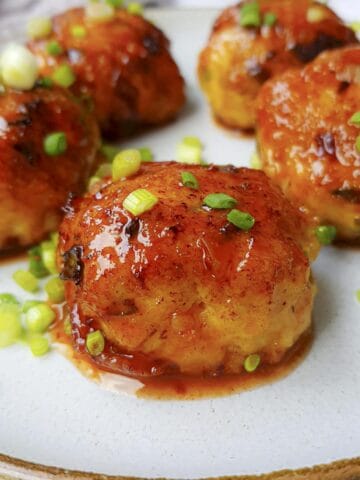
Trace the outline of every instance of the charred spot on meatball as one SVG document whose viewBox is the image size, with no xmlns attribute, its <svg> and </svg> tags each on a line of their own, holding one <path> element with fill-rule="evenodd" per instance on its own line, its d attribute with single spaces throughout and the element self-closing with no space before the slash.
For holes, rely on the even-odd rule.
<svg viewBox="0 0 360 480">
<path fill-rule="evenodd" d="M 340 188 L 342 189 L 337 189 L 331 192 L 333 193 L 331 194 L 342 199 L 346 201 L 347 202 L 354 204 L 360 204 L 360 188 Z"/>
<path fill-rule="evenodd" d="M 81 246 L 76 245 L 67 251 L 62 255 L 63 261 L 63 267 L 59 277 L 63 280 L 67 280 L 71 281 L 75 283 L 75 285 L 80 285 L 83 277 L 83 272 L 84 264 L 82 260 L 83 250 Z"/>
<path fill-rule="evenodd" d="M 303 63 L 307 63 L 311 61 L 319 55 L 322 51 L 332 49 L 338 48 L 345 45 L 347 42 L 341 40 L 333 36 L 320 32 L 312 42 L 301 44 L 296 44 L 292 49 L 292 51 L 297 58 Z"/>
</svg>

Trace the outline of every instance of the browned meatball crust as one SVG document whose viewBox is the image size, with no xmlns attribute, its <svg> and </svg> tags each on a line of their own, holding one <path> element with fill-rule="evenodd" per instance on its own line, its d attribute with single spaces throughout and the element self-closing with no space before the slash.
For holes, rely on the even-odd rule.
<svg viewBox="0 0 360 480">
<path fill-rule="evenodd" d="M 268 79 L 290 68 L 299 67 L 312 60 L 324 50 L 340 47 L 357 41 L 354 32 L 343 23 L 330 8 L 310 0 L 258 0 L 262 23 L 260 27 L 241 27 L 241 9 L 252 1 L 242 2 L 223 11 L 214 26 L 208 43 L 200 55 L 198 69 L 200 84 L 208 99 L 215 117 L 224 125 L 232 128 L 249 130 L 255 128 L 255 108 L 256 98 L 263 83 Z M 276 22 L 270 26 L 264 24 L 266 15 L 270 13 L 275 14 Z M 311 16 L 311 11 L 320 12 L 320 19 L 314 21 Z"/>
<path fill-rule="evenodd" d="M 263 168 L 294 202 L 306 207 L 317 216 L 320 223 L 336 225 L 339 239 L 350 241 L 360 241 L 360 147 L 355 147 L 360 134 L 360 123 L 351 123 L 351 117 L 360 110 L 360 46 L 355 46 L 324 53 L 302 70 L 287 72 L 265 85 L 259 95 L 258 118 L 258 138 Z"/>
<path fill-rule="evenodd" d="M 65 205 L 69 192 L 81 193 L 92 167 L 99 144 L 99 133 L 95 121 L 71 95 L 61 89 L 50 89 L 37 87 L 28 92 L 8 89 L 0 95 L 0 250 L 4 250 L 33 244 L 57 228 L 62 216 L 61 208 Z M 47 135 L 58 131 L 66 133 L 68 147 L 66 152 L 57 156 L 50 156 L 44 152 L 44 140 Z"/>
<path fill-rule="evenodd" d="M 314 289 L 310 276 L 310 260 L 316 255 L 318 246 L 306 217 L 293 207 L 262 172 L 243 168 L 188 166 L 174 163 L 144 164 L 137 175 L 124 181 L 108 182 L 97 192 L 75 200 L 60 229 L 59 258 L 65 280 L 66 299 L 70 309 L 74 347 L 86 354 L 85 339 L 89 332 L 100 328 L 106 339 L 105 351 L 93 359 L 101 369 L 136 376 L 146 376 L 177 372 L 189 375 L 220 372 L 237 373 L 242 371 L 245 357 L 250 354 L 260 354 L 263 364 L 279 362 L 285 353 L 310 326 Z M 250 231 L 244 231 L 227 222 L 227 210 L 214 210 L 203 206 L 204 196 L 216 192 L 226 193 L 238 201 L 237 207 L 253 215 L 256 223 Z M 136 217 L 123 208 L 123 201 L 129 193 L 140 188 L 147 189 L 158 197 L 159 201 L 152 209 Z M 185 170 L 196 176 L 200 187 L 195 190 L 182 186 L 180 174 Z"/>
<path fill-rule="evenodd" d="M 87 19 L 83 8 L 75 8 L 53 17 L 53 35 L 47 39 L 30 42 L 29 46 L 37 56 L 42 72 L 46 75 L 51 75 L 57 66 L 66 63 L 70 64 L 76 76 L 76 81 L 70 88 L 74 94 L 85 100 L 93 103 L 94 113 L 105 137 L 116 138 L 125 136 L 144 126 L 161 124 L 174 118 L 184 103 L 184 83 L 177 67 L 169 52 L 169 42 L 160 30 L 140 16 L 131 14 L 124 10 L 117 10 L 114 18 L 105 22 L 95 22 Z M 48 42 L 56 40 L 63 50 L 62 54 L 56 56 L 47 54 Z M 80 26 L 86 28 L 86 36 L 79 38 L 73 36 L 72 29 Z"/>
</svg>

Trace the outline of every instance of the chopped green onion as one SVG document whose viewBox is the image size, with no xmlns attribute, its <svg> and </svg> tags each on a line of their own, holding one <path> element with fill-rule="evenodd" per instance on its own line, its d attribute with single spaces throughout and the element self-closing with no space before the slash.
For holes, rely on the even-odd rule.
<svg viewBox="0 0 360 480">
<path fill-rule="evenodd" d="M 46 50 L 49 55 L 57 56 L 63 53 L 63 49 L 61 45 L 55 40 L 51 40 L 53 41 L 49 41 L 46 46 Z"/>
<path fill-rule="evenodd" d="M 277 21 L 277 16 L 275 13 L 271 12 L 266 12 L 263 19 L 263 24 L 267 26 L 271 27 L 275 25 Z"/>
<path fill-rule="evenodd" d="M 59 241 L 59 232 L 52 232 L 50 236 L 51 240 L 51 241 L 53 244 L 55 248 L 57 248 Z"/>
<path fill-rule="evenodd" d="M 317 227 L 315 231 L 317 238 L 322 245 L 328 245 L 332 243 L 336 236 L 337 232 L 337 230 L 335 226 L 329 225 L 322 225 Z"/>
<path fill-rule="evenodd" d="M 101 331 L 100 330 L 96 330 L 96 331 L 89 333 L 86 338 L 86 347 L 90 355 L 94 357 L 100 355 L 103 351 L 105 347 L 105 340 L 103 335 Z"/>
<path fill-rule="evenodd" d="M 105 163 L 100 165 L 95 174 L 95 176 L 101 179 L 101 178 L 108 177 L 112 175 L 112 167 L 109 163 Z"/>
<path fill-rule="evenodd" d="M 56 68 L 52 75 L 52 80 L 59 86 L 64 87 L 62 88 L 67 88 L 74 84 L 75 80 L 76 82 L 76 77 L 71 67 L 67 64 L 63 64 Z"/>
<path fill-rule="evenodd" d="M 189 172 L 183 171 L 185 172 L 181 172 L 181 180 L 183 185 L 189 188 L 196 189 L 200 188 L 199 187 L 199 184 L 195 176 L 190 172 Z"/>
<path fill-rule="evenodd" d="M 53 86 L 53 82 L 51 78 L 46 76 L 45 77 L 39 78 L 36 83 L 36 86 L 46 88 L 50 88 Z"/>
<path fill-rule="evenodd" d="M 83 38 L 87 35 L 87 31 L 85 27 L 81 25 L 73 25 L 71 28 L 71 35 L 76 38 Z"/>
<path fill-rule="evenodd" d="M 49 351 L 50 347 L 48 339 L 43 336 L 39 335 L 31 335 L 28 340 L 28 343 L 31 351 L 34 356 L 42 356 L 46 354 Z"/>
<path fill-rule="evenodd" d="M 29 300 L 25 301 L 22 307 L 22 312 L 25 313 L 31 308 L 40 304 L 44 304 L 44 302 L 37 300 Z"/>
<path fill-rule="evenodd" d="M 354 125 L 358 127 L 360 127 L 360 111 L 354 113 L 349 120 L 349 124 Z"/>
<path fill-rule="evenodd" d="M 13 277 L 14 281 L 24 290 L 32 293 L 37 291 L 38 289 L 38 281 L 36 277 L 31 273 L 27 271 L 21 270 L 16 270 L 18 271 L 14 272 Z"/>
<path fill-rule="evenodd" d="M 360 31 L 360 21 L 355 21 L 350 23 L 350 27 L 355 33 L 359 33 Z"/>
<path fill-rule="evenodd" d="M 45 266 L 49 272 L 53 274 L 57 274 L 58 272 L 56 262 L 56 247 L 52 241 L 46 241 L 41 243 L 41 250 L 42 260 Z"/>
<path fill-rule="evenodd" d="M 125 199 L 123 203 L 123 207 L 131 213 L 136 216 L 137 216 L 149 210 L 151 210 L 158 201 L 158 198 L 146 189 L 139 189 L 130 193 Z"/>
<path fill-rule="evenodd" d="M 31 333 L 42 333 L 46 331 L 51 324 L 55 320 L 56 316 L 54 311 L 45 303 L 42 303 L 29 308 L 25 314 L 25 323 L 27 330 Z"/>
<path fill-rule="evenodd" d="M 258 152 L 255 151 L 251 156 L 250 160 L 250 164 L 251 168 L 259 170 L 262 166 L 261 160 L 259 155 Z"/>
<path fill-rule="evenodd" d="M 142 15 L 144 10 L 142 5 L 140 3 L 136 2 L 131 2 L 127 5 L 127 9 L 128 13 L 135 15 Z"/>
<path fill-rule="evenodd" d="M 4 293 L 0 294 L 0 305 L 5 304 L 12 304 L 19 305 L 19 303 L 15 296 L 13 294 L 7 293 Z"/>
<path fill-rule="evenodd" d="M 49 275 L 49 272 L 45 266 L 42 259 L 41 248 L 40 246 L 36 246 L 28 250 L 29 266 L 29 271 L 37 278 L 43 278 Z"/>
<path fill-rule="evenodd" d="M 227 220 L 238 228 L 242 230 L 248 231 L 249 230 L 253 227 L 255 223 L 255 219 L 254 218 L 251 214 L 236 209 L 232 209 L 227 216 Z"/>
<path fill-rule="evenodd" d="M 360 153 L 360 135 L 358 136 L 357 137 L 355 143 L 355 147 L 358 153 Z"/>
<path fill-rule="evenodd" d="M 357 301 L 360 302 L 360 290 L 359 288 L 356 292 L 355 296 L 356 294 L 356 297 Z"/>
<path fill-rule="evenodd" d="M 0 306 L 0 348 L 3 348 L 13 344 L 18 340 L 19 340 L 22 334 L 22 329 L 20 315 L 20 310 L 19 306 L 13 303 L 2 303 Z"/>
<path fill-rule="evenodd" d="M 101 177 L 95 176 L 91 176 L 89 180 L 87 185 L 87 189 L 88 191 L 92 190 L 92 187 L 100 181 L 101 181 Z"/>
<path fill-rule="evenodd" d="M 106 157 L 109 162 L 112 162 L 115 156 L 120 152 L 119 148 L 107 144 L 103 144 L 100 148 L 100 153 Z"/>
<path fill-rule="evenodd" d="M 47 294 L 50 301 L 54 303 L 60 303 L 64 301 L 65 295 L 64 289 L 64 285 L 63 281 L 59 278 L 57 277 L 53 277 L 45 284 L 44 288 Z"/>
<path fill-rule="evenodd" d="M 127 149 L 129 150 L 124 150 L 117 154 L 113 161 L 112 166 L 112 177 L 114 181 L 131 176 L 135 174 L 139 171 L 141 164 L 141 155 L 139 151 L 134 149 Z"/>
<path fill-rule="evenodd" d="M 28 36 L 32 39 L 38 39 L 43 38 L 49 36 L 52 31 L 52 23 L 50 17 L 40 17 L 36 18 L 30 19 L 27 25 L 27 32 Z"/>
<path fill-rule="evenodd" d="M 237 204 L 237 200 L 230 196 L 226 194 L 222 193 L 215 193 L 207 195 L 203 201 L 204 204 L 209 207 L 215 209 L 225 209 L 232 208 Z"/>
<path fill-rule="evenodd" d="M 307 11 L 306 18 L 309 23 L 316 23 L 321 21 L 325 19 L 326 17 L 326 13 L 323 7 L 321 6 L 310 6 Z"/>
<path fill-rule="evenodd" d="M 46 136 L 43 143 L 43 147 L 46 154 L 52 156 L 57 156 L 62 154 L 66 152 L 68 146 L 66 134 L 63 132 L 55 132 Z"/>
<path fill-rule="evenodd" d="M 123 6 L 124 2 L 124 0 L 106 0 L 106 4 L 107 3 L 113 7 L 115 8 L 119 8 Z"/>
<path fill-rule="evenodd" d="M 86 7 L 85 11 L 87 19 L 96 22 L 105 22 L 111 20 L 115 15 L 115 8 L 107 3 L 89 3 Z"/>
<path fill-rule="evenodd" d="M 72 326 L 69 318 L 66 318 L 65 322 L 64 320 L 64 332 L 67 336 L 71 336 L 72 334 Z"/>
<path fill-rule="evenodd" d="M 261 18 L 259 5 L 257 1 L 252 1 L 254 2 L 247 3 L 242 6 L 240 12 L 240 25 L 243 27 L 260 27 L 261 23 Z"/>
<path fill-rule="evenodd" d="M 183 138 L 182 142 L 177 145 L 176 150 L 176 161 L 180 163 L 193 164 L 201 164 L 202 148 L 202 144 L 198 137 L 189 136 Z"/>
<path fill-rule="evenodd" d="M 36 58 L 28 49 L 21 45 L 14 44 L 10 44 L 3 52 L 1 56 L 1 70 L 2 80 L 5 85 L 20 90 L 31 90 L 35 85 L 38 75 L 38 67 Z"/>
<path fill-rule="evenodd" d="M 244 365 L 245 370 L 250 373 L 255 371 L 258 367 L 260 363 L 260 356 L 257 354 L 251 354 L 245 358 Z"/>
<path fill-rule="evenodd" d="M 145 147 L 142 147 L 138 149 L 140 153 L 142 162 L 152 162 L 154 157 L 152 152 L 149 148 Z"/>
</svg>

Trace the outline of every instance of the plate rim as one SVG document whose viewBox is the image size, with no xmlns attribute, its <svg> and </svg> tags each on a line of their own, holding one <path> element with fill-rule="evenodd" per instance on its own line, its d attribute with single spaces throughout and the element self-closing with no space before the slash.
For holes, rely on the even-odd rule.
<svg viewBox="0 0 360 480">
<path fill-rule="evenodd" d="M 140 480 L 146 477 L 117 476 L 66 469 L 34 463 L 8 456 L 0 453 L 0 479 L 5 480 L 50 480 L 54 479 L 61 480 Z M 216 479 L 237 480 L 319 480 L 353 480 L 360 477 L 360 456 L 355 458 L 347 459 L 319 465 L 293 470 L 286 469 L 259 475 L 236 475 L 216 477 L 210 477 L 214 480 Z M 204 477 L 199 480 L 210 480 Z M 159 476 L 156 480 L 160 480 Z"/>
<path fill-rule="evenodd" d="M 148 478 L 154 480 L 170 480 L 172 477 L 143 477 L 120 475 L 111 475 L 74 470 L 37 463 L 6 455 L 0 452 L 0 480 L 118 480 L 142 480 Z M 198 477 L 198 480 L 218 480 L 222 479 L 231 480 L 317 480 L 351 480 L 360 479 L 360 456 L 351 458 L 338 460 L 329 463 L 295 469 L 284 469 L 256 475 L 243 475 L 239 474 L 214 477 Z M 147 7 L 146 9 L 149 14 L 163 13 L 170 14 L 188 13 L 192 12 L 197 13 L 210 12 L 215 14 L 221 11 L 221 7 L 202 7 L 198 6 L 170 7 L 163 6 L 159 7 Z M 18 11 L 13 11 L 9 14 L 8 25 L 15 23 Z M 19 252 L 16 258 L 21 258 L 24 252 Z M 11 252 L 9 258 L 12 263 Z M 6 263 L 8 259 L 4 256 Z"/>
</svg>

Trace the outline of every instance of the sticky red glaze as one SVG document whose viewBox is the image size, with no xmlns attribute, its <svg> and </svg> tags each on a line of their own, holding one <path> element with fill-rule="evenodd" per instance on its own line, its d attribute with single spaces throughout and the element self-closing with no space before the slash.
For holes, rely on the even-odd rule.
<svg viewBox="0 0 360 480">
<path fill-rule="evenodd" d="M 274 13 L 277 18 L 276 24 L 271 27 L 264 25 L 260 28 L 240 27 L 240 11 L 245 2 L 240 3 L 223 11 L 215 24 L 208 43 L 200 55 L 198 70 L 201 85 L 209 100 L 215 116 L 225 125 L 236 128 L 247 129 L 255 127 L 255 101 L 262 84 L 268 79 L 290 68 L 298 67 L 312 60 L 322 51 L 358 42 L 354 32 L 343 23 L 332 10 L 324 5 L 308 0 L 259 0 L 258 2 L 262 16 L 269 12 Z M 317 22 L 308 22 L 307 13 L 310 7 L 321 8 L 325 19 Z"/>
<path fill-rule="evenodd" d="M 259 97 L 258 118 L 259 129 L 258 137 L 264 169 L 284 190 L 288 196 L 309 209 L 318 216 L 320 222 L 337 225 L 339 238 L 347 240 L 360 240 L 360 152 L 356 151 L 355 143 L 360 131 L 357 126 L 349 124 L 349 120 L 354 113 L 360 111 L 360 46 L 355 46 L 322 54 L 313 62 L 300 71 L 288 72 L 268 83 L 264 86 Z"/>
<path fill-rule="evenodd" d="M 81 192 L 92 167 L 99 144 L 99 133 L 95 121 L 72 96 L 60 89 L 35 88 L 31 91 L 23 92 L 7 89 L 0 97 L 0 250 L 28 245 L 39 241 L 48 233 L 56 229 L 62 216 L 61 208 L 65 203 L 70 192 Z M 44 152 L 43 141 L 47 134 L 60 131 L 66 134 L 68 145 L 66 153 L 55 157 L 49 156 Z"/>
<path fill-rule="evenodd" d="M 69 63 L 76 74 L 77 80 L 71 88 L 72 92 L 87 102 L 93 102 L 94 111 L 104 136 L 115 138 L 128 135 L 141 127 L 163 123 L 173 119 L 184 103 L 184 83 L 177 67 L 169 52 L 169 42 L 161 31 L 140 16 L 130 14 L 123 10 L 117 10 L 115 19 L 105 22 L 96 22 L 87 20 L 83 8 L 75 8 L 53 18 L 53 35 L 48 39 L 40 41 L 30 42 L 30 47 L 38 57 L 42 72 L 47 75 L 51 75 L 55 67 L 63 63 Z M 63 54 L 55 57 L 47 54 L 46 47 L 49 40 L 57 40 L 64 50 Z M 75 38 L 71 32 L 72 26 L 85 26 L 87 34 L 84 38 Z"/>
<path fill-rule="evenodd" d="M 60 229 L 60 265 L 66 260 L 64 269 L 69 279 L 69 250 L 77 251 L 78 274 L 66 282 L 66 298 L 71 312 L 74 343 L 77 349 L 84 352 L 86 333 L 99 327 L 107 339 L 105 352 L 93 360 L 103 369 L 134 376 L 178 372 L 195 375 L 214 372 L 239 373 L 246 354 L 259 353 L 264 363 L 276 363 L 310 325 L 314 291 L 309 276 L 309 262 L 304 250 L 313 258 L 317 250 L 307 219 L 289 204 L 277 188 L 273 186 L 262 172 L 245 169 L 189 166 L 172 163 L 143 165 L 139 174 L 123 182 L 109 183 L 97 193 L 72 201 L 72 207 Z M 206 195 L 215 192 L 227 193 L 238 201 L 238 208 L 251 213 L 257 219 L 252 231 L 244 232 L 226 222 L 227 211 L 204 208 L 201 203 Z M 148 189 L 160 199 L 154 208 L 136 219 L 121 206 L 128 193 L 138 188 Z M 180 174 L 185 170 L 192 172 L 199 180 L 200 190 L 192 190 L 181 185 Z"/>
</svg>

